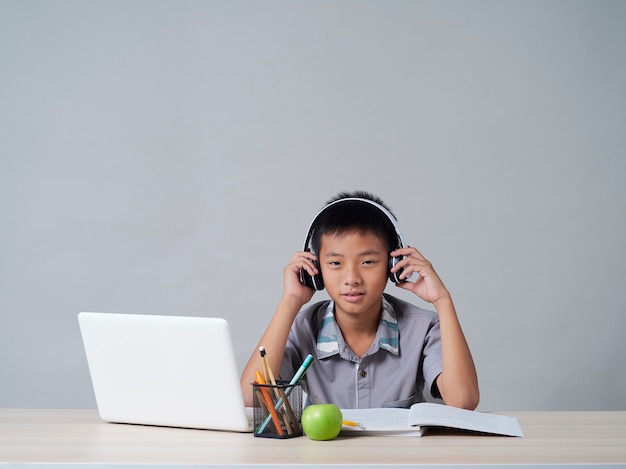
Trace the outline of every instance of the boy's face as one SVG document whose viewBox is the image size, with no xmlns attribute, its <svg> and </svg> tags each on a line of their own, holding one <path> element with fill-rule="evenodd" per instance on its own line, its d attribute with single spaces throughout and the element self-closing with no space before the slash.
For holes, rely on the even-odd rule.
<svg viewBox="0 0 626 469">
<path fill-rule="evenodd" d="M 388 275 L 387 271 L 389 254 L 384 241 L 374 234 L 362 234 L 358 232 L 352 231 L 338 235 L 336 234 L 322 235 L 320 250 L 318 258 L 326 290 L 335 303 L 335 314 L 362 315 L 364 319 L 378 317 L 382 304 L 381 297 L 387 283 Z"/>
</svg>

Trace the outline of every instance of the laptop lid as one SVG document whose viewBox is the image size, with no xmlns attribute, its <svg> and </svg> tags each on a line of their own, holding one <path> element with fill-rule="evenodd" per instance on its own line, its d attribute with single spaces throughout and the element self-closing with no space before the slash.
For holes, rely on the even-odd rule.
<svg viewBox="0 0 626 469">
<path fill-rule="evenodd" d="M 226 320 L 218 318 L 87 312 L 80 312 L 78 319 L 100 417 L 109 422 L 248 432 L 252 431 L 251 418 L 244 405 L 229 326 Z"/>
</svg>

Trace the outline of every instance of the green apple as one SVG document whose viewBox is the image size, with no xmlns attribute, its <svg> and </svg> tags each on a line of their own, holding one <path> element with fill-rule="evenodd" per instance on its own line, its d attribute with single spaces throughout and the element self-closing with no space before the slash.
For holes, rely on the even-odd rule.
<svg viewBox="0 0 626 469">
<path fill-rule="evenodd" d="M 339 408 L 333 404 L 311 404 L 304 409 L 301 419 L 302 428 L 307 437 L 313 440 L 330 440 L 337 437 L 342 427 L 342 414 Z"/>
</svg>

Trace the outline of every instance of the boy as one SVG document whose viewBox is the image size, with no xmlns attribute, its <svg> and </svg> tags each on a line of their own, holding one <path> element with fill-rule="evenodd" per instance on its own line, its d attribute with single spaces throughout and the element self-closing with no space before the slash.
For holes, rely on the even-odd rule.
<svg viewBox="0 0 626 469">
<path fill-rule="evenodd" d="M 252 383 L 255 379 L 255 370 L 263 369 L 257 347 L 264 345 L 271 369 L 279 369 L 283 378 L 290 379 L 309 352 L 315 359 L 305 377 L 305 389 L 310 401 L 335 404 L 341 408 L 406 407 L 424 400 L 423 389 L 426 385 L 433 396 L 440 398 L 448 405 L 474 410 L 478 406 L 479 394 L 476 370 L 449 293 L 431 265 L 415 248 L 406 246 L 393 215 L 380 199 L 366 192 L 340 193 L 329 202 L 312 222 L 303 251 L 295 253 L 284 271 L 283 293 L 275 313 L 242 374 L 241 384 L 246 406 L 252 406 Z M 384 293 L 388 279 L 433 305 L 436 312 L 428 311 Z M 325 288 L 331 299 L 301 308 L 312 299 L 315 289 Z"/>
</svg>

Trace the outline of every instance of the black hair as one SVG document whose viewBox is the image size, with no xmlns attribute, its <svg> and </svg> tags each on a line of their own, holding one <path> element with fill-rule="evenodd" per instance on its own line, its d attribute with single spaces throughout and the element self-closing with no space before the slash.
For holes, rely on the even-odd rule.
<svg viewBox="0 0 626 469">
<path fill-rule="evenodd" d="M 367 202 L 356 200 L 347 200 L 340 202 L 344 199 L 358 198 L 369 200 L 383 207 L 395 217 L 391 211 L 380 198 L 370 193 L 362 191 L 342 192 L 325 203 L 327 207 L 322 211 L 315 220 L 312 227 L 311 245 L 313 252 L 318 253 L 321 245 L 321 239 L 323 235 L 334 234 L 343 234 L 353 231 L 363 234 L 372 234 L 383 240 L 389 252 L 393 251 L 399 246 L 398 235 L 394 226 L 386 214 L 377 207 Z"/>
</svg>

